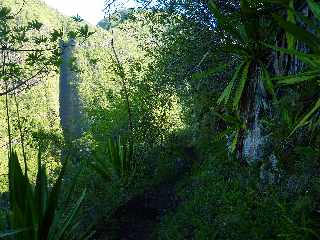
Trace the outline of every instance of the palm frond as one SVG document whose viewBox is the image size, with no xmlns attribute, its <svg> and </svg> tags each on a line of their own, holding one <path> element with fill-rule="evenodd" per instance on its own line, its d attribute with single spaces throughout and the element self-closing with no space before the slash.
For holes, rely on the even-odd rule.
<svg viewBox="0 0 320 240">
<path fill-rule="evenodd" d="M 290 85 L 299 84 L 303 82 L 313 80 L 317 80 L 320 76 L 320 71 L 318 70 L 314 70 L 316 71 L 310 70 L 312 71 L 309 71 L 298 74 L 293 75 L 276 77 L 272 78 L 273 82 L 274 80 L 278 86 L 285 86 Z"/>
</svg>

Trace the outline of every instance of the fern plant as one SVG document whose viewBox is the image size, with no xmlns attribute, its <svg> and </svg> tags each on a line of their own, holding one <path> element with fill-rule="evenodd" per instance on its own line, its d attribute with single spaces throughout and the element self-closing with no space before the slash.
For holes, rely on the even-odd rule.
<svg viewBox="0 0 320 240">
<path fill-rule="evenodd" d="M 52 240 L 75 239 L 86 239 L 91 235 L 86 233 L 82 236 L 74 237 L 73 233 L 75 229 L 79 224 L 78 215 L 81 203 L 85 195 L 85 190 L 70 211 L 66 213 L 58 210 L 58 201 L 61 190 L 63 178 L 66 168 L 66 163 L 64 164 L 60 173 L 56 181 L 50 191 L 48 184 L 48 179 L 45 166 L 41 162 L 41 157 L 38 158 L 38 171 L 35 186 L 32 186 L 27 174 L 23 174 L 16 152 L 12 151 L 9 157 L 9 182 L 10 218 L 10 230 L 0 235 L 0 239 L 7 238 L 18 240 Z"/>
</svg>

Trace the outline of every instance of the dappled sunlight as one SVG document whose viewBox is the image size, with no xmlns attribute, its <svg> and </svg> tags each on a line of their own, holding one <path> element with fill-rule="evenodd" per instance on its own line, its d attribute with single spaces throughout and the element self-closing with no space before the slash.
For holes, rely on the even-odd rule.
<svg viewBox="0 0 320 240">
<path fill-rule="evenodd" d="M 214 239 L 221 240 L 319 240 L 320 208 L 319 170 L 320 166 L 320 81 L 320 4 L 314 0 L 301 1 L 207 0 L 94 0 L 90 1 L 68 0 L 0 0 L 0 239 L 25 240 L 192 240 Z"/>
</svg>

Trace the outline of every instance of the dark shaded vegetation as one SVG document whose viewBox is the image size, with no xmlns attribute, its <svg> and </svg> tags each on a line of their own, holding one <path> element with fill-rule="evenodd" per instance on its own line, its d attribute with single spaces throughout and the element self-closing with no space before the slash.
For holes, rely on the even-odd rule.
<svg viewBox="0 0 320 240">
<path fill-rule="evenodd" d="M 320 148 L 320 69 L 320 4 L 313 0 L 303 1 L 249 0 L 233 1 L 179 0 L 137 1 L 141 7 L 134 9 L 114 9 L 115 1 L 106 1 L 106 18 L 100 21 L 97 27 L 87 25 L 80 17 L 66 18 L 38 1 L 0 0 L 0 112 L 0 239 L 247 239 L 320 239 L 320 178 L 319 174 Z"/>
</svg>

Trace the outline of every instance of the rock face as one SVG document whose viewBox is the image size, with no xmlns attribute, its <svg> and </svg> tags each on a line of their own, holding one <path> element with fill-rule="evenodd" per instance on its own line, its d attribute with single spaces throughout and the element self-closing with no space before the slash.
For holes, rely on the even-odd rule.
<svg viewBox="0 0 320 240">
<path fill-rule="evenodd" d="M 254 101 L 252 110 L 251 115 L 252 113 L 252 121 L 247 133 L 244 139 L 243 153 L 243 157 L 249 161 L 254 162 L 263 159 L 263 148 L 266 141 L 265 137 L 262 130 L 261 115 L 261 111 L 265 111 L 266 105 L 266 94 L 260 78 L 254 91 L 255 95 L 253 97 Z"/>
<path fill-rule="evenodd" d="M 79 138 L 83 132 L 81 124 L 81 102 L 80 98 L 78 94 L 77 85 L 77 73 L 73 69 L 73 65 L 74 53 L 76 46 L 76 41 L 73 39 L 71 39 L 67 42 L 61 42 L 60 46 L 62 51 L 62 61 L 60 69 L 60 94 L 59 98 L 60 106 L 60 119 L 61 125 L 66 142 L 70 142 L 75 139 Z"/>
</svg>

